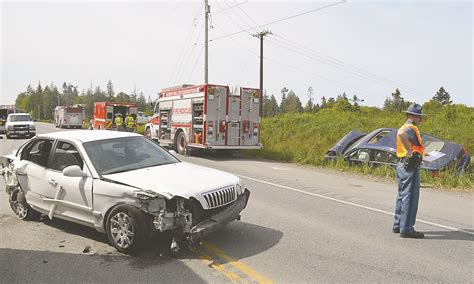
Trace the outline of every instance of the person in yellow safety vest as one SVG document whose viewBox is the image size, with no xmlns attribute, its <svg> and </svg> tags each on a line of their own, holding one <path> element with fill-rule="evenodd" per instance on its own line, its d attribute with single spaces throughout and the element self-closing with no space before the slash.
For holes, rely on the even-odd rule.
<svg viewBox="0 0 474 284">
<path fill-rule="evenodd" d="M 123 128 L 123 122 L 121 113 L 117 113 L 115 118 L 115 122 L 116 130 L 119 131 Z"/>
<path fill-rule="evenodd" d="M 415 103 L 409 106 L 405 112 L 407 120 L 403 126 L 398 130 L 396 147 L 397 155 L 399 160 L 396 167 L 396 171 L 398 184 L 398 190 L 395 209 L 394 223 L 392 229 L 393 233 L 399 233 L 401 238 L 423 238 L 424 234 L 414 230 L 418 206 L 420 187 L 420 177 L 419 172 L 421 162 L 425 154 L 424 147 L 418 127 L 422 122 L 424 114 L 420 105 Z"/>
<path fill-rule="evenodd" d="M 127 113 L 126 116 L 125 120 L 125 124 L 127 128 L 127 131 L 132 132 L 134 132 L 135 124 L 135 120 L 131 114 Z"/>
</svg>

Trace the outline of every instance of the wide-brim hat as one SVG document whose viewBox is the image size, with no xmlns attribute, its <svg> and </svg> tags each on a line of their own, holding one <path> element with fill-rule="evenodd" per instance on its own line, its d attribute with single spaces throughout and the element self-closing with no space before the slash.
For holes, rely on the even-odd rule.
<svg viewBox="0 0 474 284">
<path fill-rule="evenodd" d="M 426 114 L 422 112 L 422 108 L 421 105 L 414 103 L 415 104 L 411 104 L 406 111 L 404 111 L 402 112 L 406 113 L 419 116 L 426 116 Z"/>
</svg>

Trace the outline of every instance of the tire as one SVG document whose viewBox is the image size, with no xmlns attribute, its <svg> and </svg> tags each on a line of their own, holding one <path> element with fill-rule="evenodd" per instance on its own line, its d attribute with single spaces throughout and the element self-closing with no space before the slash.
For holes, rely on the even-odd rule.
<svg viewBox="0 0 474 284">
<path fill-rule="evenodd" d="M 39 220 L 41 216 L 41 214 L 30 207 L 26 201 L 26 200 L 23 193 L 18 189 L 17 189 L 12 192 L 12 193 L 10 197 L 10 206 L 18 219 L 23 220 L 31 220 L 29 221 Z"/>
<path fill-rule="evenodd" d="M 149 126 L 147 129 L 146 127 L 145 133 L 145 137 L 146 137 L 151 140 L 152 139 L 151 134 L 151 130 Z"/>
<path fill-rule="evenodd" d="M 119 205 L 112 209 L 112 210 L 108 216 L 106 224 L 106 233 L 110 244 L 112 245 L 120 252 L 128 254 L 134 254 L 140 251 L 150 238 L 150 227 L 151 221 L 150 217 L 135 207 L 127 205 Z"/>
<path fill-rule="evenodd" d="M 176 142 L 176 149 L 179 154 L 184 155 L 185 155 L 187 145 L 186 138 L 184 132 L 185 131 L 180 131 L 177 137 Z"/>
</svg>

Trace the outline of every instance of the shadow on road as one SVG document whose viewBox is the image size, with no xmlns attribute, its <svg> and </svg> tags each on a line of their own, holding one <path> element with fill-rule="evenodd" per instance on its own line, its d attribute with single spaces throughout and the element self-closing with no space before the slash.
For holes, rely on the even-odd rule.
<svg viewBox="0 0 474 284">
<path fill-rule="evenodd" d="M 460 231 L 428 231 L 423 233 L 425 233 L 425 239 L 440 240 L 455 240 L 470 241 L 474 241 L 474 236 L 464 232 Z M 474 230 L 464 229 L 464 231 L 468 231 L 469 232 L 474 233 Z"/>
<path fill-rule="evenodd" d="M 166 257 L 142 260 L 133 257 L 122 255 L 90 255 L 14 249 L 6 248 L 0 248 L 1 261 L 0 270 L 3 283 L 54 283 L 58 282 L 91 283 L 136 283 L 140 282 L 155 283 L 159 282 L 164 283 L 207 283 L 203 279 L 188 267 L 182 261 Z M 145 266 L 139 264 L 146 261 Z"/>
<path fill-rule="evenodd" d="M 193 157 L 206 159 L 216 161 L 230 161 L 239 160 L 256 161 L 260 161 L 263 159 L 258 159 L 248 150 L 244 151 L 232 150 L 209 150 L 193 149 L 188 153 L 188 157 Z"/>
<path fill-rule="evenodd" d="M 207 237 L 203 241 L 217 247 L 228 255 L 235 259 L 239 259 L 257 255 L 271 248 L 277 244 L 283 236 L 282 232 L 277 230 L 243 222 L 234 222 Z M 144 268 L 157 265 L 156 260 L 166 261 L 166 257 L 170 259 L 194 259 L 199 258 L 199 253 L 192 252 L 186 247 L 181 246 L 181 250 L 177 253 L 170 252 L 170 238 L 164 234 L 158 234 L 150 240 L 146 250 L 134 257 L 130 258 L 130 265 L 137 268 Z M 77 235 L 102 243 L 109 244 L 106 235 L 91 228 L 58 219 L 49 220 L 45 215 L 40 222 L 68 234 Z"/>
</svg>

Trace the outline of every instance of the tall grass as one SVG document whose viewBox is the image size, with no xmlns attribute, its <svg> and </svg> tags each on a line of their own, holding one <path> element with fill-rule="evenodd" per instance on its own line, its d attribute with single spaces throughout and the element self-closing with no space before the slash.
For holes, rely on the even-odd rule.
<svg viewBox="0 0 474 284">
<path fill-rule="evenodd" d="M 330 148 L 348 132 L 353 129 L 368 132 L 383 127 L 398 128 L 405 122 L 405 113 L 399 113 L 385 112 L 379 109 L 366 107 L 357 112 L 345 112 L 332 109 L 325 109 L 315 113 L 302 113 L 286 114 L 262 119 L 261 139 L 264 149 L 260 151 L 254 151 L 253 154 L 272 159 L 321 166 L 328 166 L 322 161 L 326 151 Z M 463 145 L 470 154 L 474 153 L 474 108 L 470 108 L 463 105 L 456 105 L 436 109 L 426 110 L 428 115 L 420 127 L 420 131 L 436 136 L 444 140 L 451 141 Z M 427 173 L 421 174 L 422 182 L 438 187 L 469 188 L 474 190 L 474 184 L 472 172 L 459 176 L 452 172 L 448 171 L 443 173 L 438 177 L 432 177 Z M 393 177 L 393 168 L 380 167 L 376 168 L 368 167 L 350 167 L 342 161 L 329 166 L 338 169 L 380 176 Z"/>
</svg>

